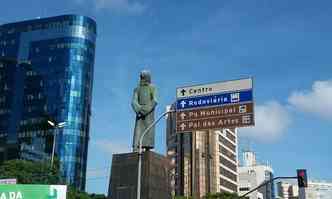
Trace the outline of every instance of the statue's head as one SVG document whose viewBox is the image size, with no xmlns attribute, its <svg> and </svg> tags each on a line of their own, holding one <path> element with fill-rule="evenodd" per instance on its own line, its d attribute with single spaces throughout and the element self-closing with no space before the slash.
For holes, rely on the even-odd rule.
<svg viewBox="0 0 332 199">
<path fill-rule="evenodd" d="M 142 72 L 141 70 L 140 77 L 140 83 L 143 84 L 150 84 L 151 82 L 151 73 L 149 71 L 145 70 L 143 70 Z"/>
</svg>

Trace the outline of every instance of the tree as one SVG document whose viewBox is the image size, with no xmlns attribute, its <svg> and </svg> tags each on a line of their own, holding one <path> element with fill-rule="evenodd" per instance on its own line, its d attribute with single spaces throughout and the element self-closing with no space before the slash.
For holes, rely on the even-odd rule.
<svg viewBox="0 0 332 199">
<path fill-rule="evenodd" d="M 234 193 L 230 193 L 222 192 L 224 193 L 208 194 L 208 195 L 203 198 L 205 199 L 237 199 L 240 197 L 236 194 Z"/>
<path fill-rule="evenodd" d="M 60 174 L 59 167 L 59 162 L 56 158 L 54 162 L 53 168 L 50 168 L 50 164 L 47 162 L 36 162 L 21 160 L 11 160 L 7 161 L 0 165 L 0 179 L 5 178 L 13 178 L 17 179 L 18 184 L 50 184 L 54 185 L 59 184 L 64 184 Z M 69 186 L 67 192 L 67 199 L 106 199 L 105 195 L 98 195 L 92 194 L 91 197 L 88 193 L 79 191 L 74 188 Z"/>
<path fill-rule="evenodd" d="M 9 160 L 0 165 L 0 178 L 16 178 L 19 184 L 61 184 L 62 180 L 61 181 L 61 176 L 59 172 L 59 161 L 56 160 L 53 168 L 50 168 L 50 164 L 45 162 L 36 162 L 21 160 Z"/>
<path fill-rule="evenodd" d="M 68 193 L 67 196 L 68 196 L 67 199 L 107 199 L 107 197 L 105 195 L 101 194 L 89 194 L 91 195 L 87 194 L 89 193 L 83 192 L 78 191 L 72 187 L 69 187 Z"/>
<path fill-rule="evenodd" d="M 85 192 L 81 192 L 72 187 L 69 187 L 67 193 L 67 199 L 91 199 L 91 197 Z"/>
<path fill-rule="evenodd" d="M 90 195 L 91 199 L 107 199 L 107 197 L 103 194 L 92 194 Z"/>
</svg>

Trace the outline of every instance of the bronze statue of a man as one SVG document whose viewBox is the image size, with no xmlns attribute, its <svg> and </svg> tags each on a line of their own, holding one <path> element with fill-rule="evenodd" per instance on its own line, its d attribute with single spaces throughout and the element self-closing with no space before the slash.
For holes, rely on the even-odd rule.
<svg viewBox="0 0 332 199">
<path fill-rule="evenodd" d="M 136 114 L 136 120 L 133 141 L 133 151 L 137 153 L 139 145 L 139 140 L 141 136 L 147 127 L 154 122 L 154 111 L 157 104 L 156 93 L 156 89 L 151 83 L 151 75 L 149 71 L 142 71 L 140 74 L 140 81 L 138 87 L 135 88 L 132 101 L 132 106 Z M 143 140 L 143 145 L 141 146 L 147 150 L 154 148 L 155 130 L 153 126 L 145 136 Z"/>
</svg>

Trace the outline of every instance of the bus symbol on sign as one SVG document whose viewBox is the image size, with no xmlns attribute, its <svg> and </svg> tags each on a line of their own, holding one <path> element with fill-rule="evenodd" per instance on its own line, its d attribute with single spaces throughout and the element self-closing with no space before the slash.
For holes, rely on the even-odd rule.
<svg viewBox="0 0 332 199">
<path fill-rule="evenodd" d="M 240 93 L 232 93 L 231 96 L 231 102 L 234 103 L 241 101 L 240 100 Z"/>
</svg>

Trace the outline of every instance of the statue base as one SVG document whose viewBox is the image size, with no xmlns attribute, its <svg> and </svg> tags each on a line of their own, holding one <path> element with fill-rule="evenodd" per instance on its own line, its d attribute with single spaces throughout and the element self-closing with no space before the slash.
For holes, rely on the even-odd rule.
<svg viewBox="0 0 332 199">
<path fill-rule="evenodd" d="M 166 157 L 151 151 L 144 151 L 142 157 L 142 166 L 141 189 L 141 199 L 169 199 L 171 198 L 169 170 L 169 161 Z M 112 165 L 109 189 L 108 198 L 111 199 L 137 199 L 138 156 L 139 158 L 138 153 L 134 152 L 135 153 L 113 154 Z"/>
</svg>

